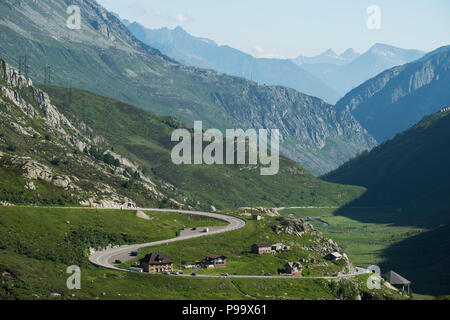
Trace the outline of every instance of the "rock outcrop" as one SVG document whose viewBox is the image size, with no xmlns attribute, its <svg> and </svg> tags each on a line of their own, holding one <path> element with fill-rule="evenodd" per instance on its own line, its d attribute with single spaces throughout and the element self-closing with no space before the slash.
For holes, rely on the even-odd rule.
<svg viewBox="0 0 450 320">
<path fill-rule="evenodd" d="M 304 219 L 292 217 L 293 216 L 285 216 L 275 219 L 278 223 L 272 226 L 272 230 L 276 233 L 279 234 L 283 232 L 290 235 L 295 235 L 300 237 L 307 233 L 314 231 L 314 227 Z"/>
<path fill-rule="evenodd" d="M 32 80 L 27 78 L 22 75 L 19 74 L 15 69 L 11 67 L 4 61 L 0 59 L 0 79 L 4 80 L 7 84 L 13 87 L 20 89 L 32 86 Z"/>
</svg>

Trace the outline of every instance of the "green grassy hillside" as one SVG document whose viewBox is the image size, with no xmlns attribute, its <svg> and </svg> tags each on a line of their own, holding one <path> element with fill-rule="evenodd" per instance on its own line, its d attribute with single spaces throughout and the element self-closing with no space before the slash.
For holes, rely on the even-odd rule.
<svg viewBox="0 0 450 320">
<path fill-rule="evenodd" d="M 415 211 L 435 212 L 450 207 L 450 199 L 448 195 L 450 191 L 450 135 L 450 112 L 439 112 L 425 118 L 415 126 L 377 147 L 369 153 L 365 153 L 347 163 L 324 177 L 327 181 L 346 184 L 364 186 L 369 190 L 353 204 L 361 204 L 377 206 L 392 206 L 396 209 L 400 208 Z"/>
<path fill-rule="evenodd" d="M 158 300 L 181 299 L 319 299 L 352 299 L 359 295 L 366 299 L 403 298 L 386 289 L 371 291 L 364 286 L 365 276 L 351 280 L 331 281 L 323 280 L 221 279 L 174 278 L 158 275 L 125 274 L 93 266 L 88 261 L 86 254 L 89 246 L 105 246 L 110 243 L 131 243 L 171 238 L 184 225 L 191 227 L 208 224 L 212 225 L 218 223 L 212 220 L 172 213 L 148 213 L 154 219 L 150 221 L 138 219 L 133 211 L 115 211 L 107 210 L 24 208 L 0 208 L 0 299 L 51 299 L 51 293 L 60 293 L 63 300 L 94 299 L 151 299 Z M 75 263 L 81 267 L 81 290 L 69 291 L 66 286 L 67 277 L 66 268 Z"/>
<path fill-rule="evenodd" d="M 174 165 L 171 159 L 171 150 L 176 143 L 171 141 L 172 131 L 185 126 L 173 118 L 157 116 L 122 102 L 77 89 L 42 86 L 43 91 L 30 83 L 0 59 L 2 77 L 0 99 L 0 171 L 0 200 L 15 204 L 32 204 L 83 205 L 119 208 L 132 202 L 143 207 L 191 207 L 211 209 L 211 205 L 219 209 L 246 206 L 319 205 L 342 205 L 354 199 L 364 192 L 363 188 L 342 186 L 321 181 L 294 162 L 281 157 L 279 174 L 272 176 L 261 176 L 260 166 L 230 165 Z M 20 85 L 13 79 L 19 79 Z"/>
<path fill-rule="evenodd" d="M 41 86 L 50 96 L 53 104 L 70 119 L 82 121 L 94 130 L 94 134 L 102 135 L 114 150 L 134 161 L 144 168 L 147 175 L 155 182 L 162 181 L 167 182 L 174 186 L 178 194 L 201 202 L 201 207 L 208 208 L 213 205 L 219 208 L 237 208 L 243 206 L 262 206 L 277 207 L 287 205 L 343 205 L 358 197 L 364 192 L 363 188 L 332 184 L 319 180 L 294 162 L 283 157 L 280 160 L 280 173 L 274 176 L 261 176 L 259 168 L 246 169 L 242 166 L 226 165 L 201 166 L 187 165 L 178 166 L 173 164 L 170 157 L 171 148 L 175 145 L 170 137 L 173 130 L 183 125 L 172 118 L 155 116 L 147 112 L 116 100 L 103 97 L 83 90 L 46 86 Z M 171 189 L 163 191 L 172 196 Z M 196 201 L 190 201 L 194 207 Z"/>
</svg>

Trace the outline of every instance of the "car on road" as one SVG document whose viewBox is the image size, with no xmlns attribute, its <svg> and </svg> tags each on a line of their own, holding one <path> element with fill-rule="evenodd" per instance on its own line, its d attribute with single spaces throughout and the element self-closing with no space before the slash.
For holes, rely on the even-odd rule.
<svg viewBox="0 0 450 320">
<path fill-rule="evenodd" d="M 170 272 L 166 271 L 162 274 L 166 275 L 170 275 Z"/>
<path fill-rule="evenodd" d="M 197 276 L 197 275 L 194 271 L 193 273 L 192 271 L 191 276 Z"/>
<path fill-rule="evenodd" d="M 230 276 L 229 275 L 228 273 L 222 273 L 221 276 L 226 277 Z"/>
<path fill-rule="evenodd" d="M 138 256 L 138 252 L 137 251 L 133 251 L 129 254 L 132 256 Z"/>
<path fill-rule="evenodd" d="M 179 275 L 179 272 L 178 271 L 174 271 L 173 273 L 172 271 L 172 275 Z"/>
<path fill-rule="evenodd" d="M 114 263 L 117 264 L 122 264 L 122 261 L 120 259 L 116 259 Z"/>
</svg>

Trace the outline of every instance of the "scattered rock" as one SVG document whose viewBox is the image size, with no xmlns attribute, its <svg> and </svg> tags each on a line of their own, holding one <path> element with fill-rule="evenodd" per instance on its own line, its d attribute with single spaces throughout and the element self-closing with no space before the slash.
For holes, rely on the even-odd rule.
<svg viewBox="0 0 450 320">
<path fill-rule="evenodd" d="M 64 189 L 68 188 L 71 181 L 68 177 L 56 176 L 52 179 L 52 184 L 58 187 L 64 188 Z"/>
<path fill-rule="evenodd" d="M 286 233 L 290 235 L 295 235 L 300 237 L 307 233 L 314 231 L 314 227 L 305 220 L 300 218 L 297 218 L 290 216 L 286 217 L 280 217 L 276 219 L 278 223 L 272 226 L 272 230 L 277 234 L 279 234 L 282 232 Z"/>
<path fill-rule="evenodd" d="M 251 208 L 249 207 L 242 207 L 238 210 L 251 211 L 252 213 L 256 213 L 261 215 L 262 216 L 277 217 L 281 215 L 276 211 L 274 209 L 262 207 Z"/>
<path fill-rule="evenodd" d="M 136 213 L 136 217 L 146 220 L 152 220 L 152 218 L 147 215 L 147 214 L 142 211 L 137 211 Z"/>
<path fill-rule="evenodd" d="M 48 182 L 51 182 L 53 177 L 53 171 L 48 167 L 35 161 L 28 157 L 13 156 L 9 158 L 5 161 L 5 167 L 12 167 L 20 169 L 23 171 L 23 176 L 29 179 L 36 180 L 41 179 Z"/>
<path fill-rule="evenodd" d="M 34 185 L 33 181 L 29 181 L 29 183 L 28 181 L 24 187 L 25 189 L 30 190 L 36 190 L 36 186 Z"/>
</svg>

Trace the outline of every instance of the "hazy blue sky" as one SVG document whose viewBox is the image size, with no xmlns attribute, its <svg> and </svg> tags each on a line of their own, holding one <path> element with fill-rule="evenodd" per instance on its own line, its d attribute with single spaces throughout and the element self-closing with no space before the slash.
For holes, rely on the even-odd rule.
<svg viewBox="0 0 450 320">
<path fill-rule="evenodd" d="M 96 0 L 108 9 L 117 13 L 123 18 L 138 22 L 150 28 L 181 26 L 194 36 L 210 38 L 220 44 L 225 44 L 258 56 L 274 56 L 288 58 L 304 55 L 310 56 L 321 53 L 330 47 L 339 53 L 350 47 L 362 53 L 375 43 L 384 43 L 406 48 L 419 49 L 429 51 L 443 45 L 450 44 L 450 0 L 307 0 L 128 0 Z M 370 5 L 378 5 L 381 10 L 381 30 L 371 30 L 366 27 L 369 16 L 366 11 Z"/>
</svg>

